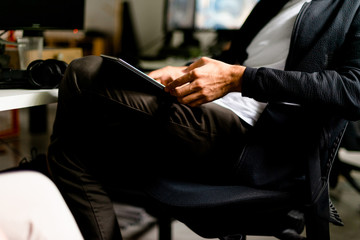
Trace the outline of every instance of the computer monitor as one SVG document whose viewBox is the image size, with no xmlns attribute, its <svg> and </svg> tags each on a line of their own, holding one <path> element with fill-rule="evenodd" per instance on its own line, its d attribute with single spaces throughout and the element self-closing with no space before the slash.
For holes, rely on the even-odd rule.
<svg viewBox="0 0 360 240">
<path fill-rule="evenodd" d="M 190 30 L 194 31 L 205 30 L 215 31 L 222 30 L 235 30 L 241 27 L 241 26 L 253 8 L 259 0 L 167 0 L 165 7 L 165 31 L 169 32 L 177 30 Z"/>
<path fill-rule="evenodd" d="M 30 32 L 38 31 L 39 32 L 46 30 L 63 30 L 84 29 L 84 18 L 85 0 L 1 0 L 0 15 L 0 30 L 24 30 Z"/>
<path fill-rule="evenodd" d="M 195 0 L 168 0 L 166 1 L 165 10 L 165 19 L 164 23 L 165 31 L 167 32 L 171 32 L 177 30 L 193 30 L 194 26 L 195 8 Z"/>
<path fill-rule="evenodd" d="M 216 31 L 223 30 L 235 30 L 239 29 L 248 16 L 252 9 L 259 0 L 196 0 L 196 4 L 194 22 L 194 30 L 212 30 Z"/>
<path fill-rule="evenodd" d="M 185 52 L 184 56 L 193 54 L 195 48 L 200 49 L 200 43 L 193 34 L 197 32 L 210 31 L 217 33 L 217 40 L 210 48 L 215 52 L 223 48 L 232 37 L 234 32 L 239 29 L 246 19 L 253 8 L 260 0 L 166 0 L 165 4 L 164 25 L 166 36 L 164 46 L 160 52 L 162 53 L 171 51 L 171 40 L 174 32 L 179 31 L 183 33 L 183 41 L 181 45 L 177 47 L 175 53 L 180 52 Z M 191 52 L 191 54 L 187 54 L 186 51 Z"/>
</svg>

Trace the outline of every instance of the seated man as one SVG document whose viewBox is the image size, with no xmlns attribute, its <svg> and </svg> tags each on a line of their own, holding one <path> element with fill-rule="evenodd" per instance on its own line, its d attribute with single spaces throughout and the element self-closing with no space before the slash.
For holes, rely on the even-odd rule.
<svg viewBox="0 0 360 240">
<path fill-rule="evenodd" d="M 308 126 L 300 121 L 293 127 L 287 119 L 292 113 L 270 114 L 264 119 L 264 112 L 272 110 L 276 103 L 287 106 L 299 105 L 315 115 L 307 115 L 308 120 L 319 119 L 330 126 L 323 132 L 324 142 L 333 133 L 333 129 L 345 122 L 341 119 L 351 120 L 360 118 L 360 26 L 359 1 L 336 0 L 332 1 L 306 0 L 261 0 L 234 38 L 230 49 L 214 59 L 203 57 L 185 67 L 167 67 L 151 72 L 149 75 L 165 85 L 165 92 L 147 85 L 139 79 L 96 56 L 86 57 L 75 61 L 69 66 L 59 89 L 59 102 L 48 154 L 49 167 L 53 178 L 68 204 L 83 234 L 86 239 L 122 239 L 111 203 L 111 195 L 119 188 L 141 188 L 154 177 L 160 176 L 179 178 L 186 180 L 218 184 L 227 183 L 277 189 L 288 189 L 295 186 L 304 173 L 302 160 L 286 147 L 299 144 L 305 144 L 307 140 L 290 131 L 281 130 L 283 125 L 299 134 Z M 267 138 L 257 137 L 253 130 L 270 122 L 272 127 L 263 127 Z M 270 154 L 265 162 L 253 154 L 260 154 L 268 145 L 275 150 L 265 152 Z M 256 151 L 246 151 L 249 141 L 258 141 Z"/>
</svg>

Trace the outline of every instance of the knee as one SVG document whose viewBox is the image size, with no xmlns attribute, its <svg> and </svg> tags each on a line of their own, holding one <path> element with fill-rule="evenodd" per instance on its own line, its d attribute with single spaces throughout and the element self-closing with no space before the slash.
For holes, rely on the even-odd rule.
<svg viewBox="0 0 360 240">
<path fill-rule="evenodd" d="M 63 80 L 59 89 L 72 87 L 77 89 L 80 93 L 82 89 L 91 87 L 94 81 L 98 76 L 100 72 L 102 65 L 103 61 L 101 57 L 97 56 L 87 56 L 75 60 L 70 63 L 67 69 Z"/>
</svg>

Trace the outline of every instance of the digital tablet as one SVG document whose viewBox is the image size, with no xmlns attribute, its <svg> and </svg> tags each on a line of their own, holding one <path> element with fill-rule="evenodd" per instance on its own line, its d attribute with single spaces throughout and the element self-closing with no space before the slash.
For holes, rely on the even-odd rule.
<svg viewBox="0 0 360 240">
<path fill-rule="evenodd" d="M 154 79 L 150 77 L 146 74 L 135 67 L 128 63 L 122 59 L 117 57 L 110 56 L 104 55 L 100 55 L 105 59 L 107 59 L 117 63 L 121 66 L 122 66 L 139 76 L 144 79 L 150 83 L 163 90 L 165 86 L 159 82 Z"/>
</svg>

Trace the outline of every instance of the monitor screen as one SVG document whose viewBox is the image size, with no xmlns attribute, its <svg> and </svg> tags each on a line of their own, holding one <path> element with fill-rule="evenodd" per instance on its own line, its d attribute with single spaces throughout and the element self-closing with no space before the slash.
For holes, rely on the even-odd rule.
<svg viewBox="0 0 360 240">
<path fill-rule="evenodd" d="M 259 0 L 166 0 L 165 17 L 165 28 L 168 33 L 175 30 L 234 30 L 240 28 L 252 9 Z"/>
<path fill-rule="evenodd" d="M 85 0 L 1 0 L 0 15 L 0 30 L 37 30 L 56 29 L 60 30 L 79 29 L 83 29 L 84 25 L 84 10 Z"/>
<path fill-rule="evenodd" d="M 167 2 L 166 0 L 165 17 L 165 29 L 170 32 L 176 30 L 182 30 L 193 29 L 194 25 L 195 5 L 195 0 L 168 0 Z"/>
<path fill-rule="evenodd" d="M 203 30 L 234 30 L 239 29 L 248 16 L 252 9 L 259 0 L 196 0 L 196 7 L 194 23 L 194 29 Z"/>
</svg>

